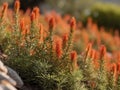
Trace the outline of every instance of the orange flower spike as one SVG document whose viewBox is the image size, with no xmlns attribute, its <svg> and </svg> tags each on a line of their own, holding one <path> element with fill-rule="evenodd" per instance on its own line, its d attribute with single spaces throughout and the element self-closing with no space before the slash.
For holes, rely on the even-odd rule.
<svg viewBox="0 0 120 90">
<path fill-rule="evenodd" d="M 92 55 L 92 57 L 95 61 L 96 60 L 98 59 L 98 55 L 96 50 L 94 50 L 94 55 Z"/>
<path fill-rule="evenodd" d="M 71 32 L 73 32 L 75 30 L 76 26 L 76 21 L 74 17 L 73 16 L 70 22 L 70 24 Z"/>
<path fill-rule="evenodd" d="M 3 7 L 2 11 L 6 11 L 8 7 L 8 3 L 4 2 L 6 3 L 3 3 Z"/>
<path fill-rule="evenodd" d="M 14 6 L 15 13 L 18 13 L 20 8 L 20 1 L 18 0 L 16 0 Z"/>
<path fill-rule="evenodd" d="M 106 52 L 106 48 L 103 44 L 100 48 L 100 59 L 105 58 Z"/>
<path fill-rule="evenodd" d="M 30 19 L 31 17 L 31 22 L 34 22 L 35 18 L 35 13 L 33 12 L 32 11 L 31 15 Z"/>
<path fill-rule="evenodd" d="M 22 31 L 24 30 L 25 26 L 24 18 L 23 17 L 20 21 L 20 27 Z"/>
<path fill-rule="evenodd" d="M 24 27 L 24 29 L 22 31 L 22 35 L 24 40 L 25 40 L 27 35 L 30 34 L 29 29 L 28 27 Z"/>
<path fill-rule="evenodd" d="M 85 50 L 87 53 L 91 48 L 92 50 L 92 43 L 88 43 L 87 48 Z"/>
<path fill-rule="evenodd" d="M 68 36 L 69 35 L 65 34 L 63 36 L 63 45 L 67 45 L 66 44 L 68 40 Z"/>
<path fill-rule="evenodd" d="M 91 54 L 92 47 L 92 43 L 89 43 L 87 46 L 86 51 L 85 49 L 86 53 L 86 57 L 89 57 Z"/>
<path fill-rule="evenodd" d="M 35 14 L 35 19 L 38 19 L 40 10 L 38 9 L 40 8 L 36 7 L 32 9 L 34 10 L 33 11 Z"/>
<path fill-rule="evenodd" d="M 49 29 L 52 30 L 55 28 L 55 18 L 52 17 L 49 21 Z"/>
<path fill-rule="evenodd" d="M 62 41 L 63 40 L 59 39 L 54 43 L 56 44 L 55 47 L 56 53 L 58 58 L 60 58 L 62 55 Z"/>
<path fill-rule="evenodd" d="M 72 51 L 70 55 L 71 60 L 73 63 L 73 65 L 74 69 L 78 68 L 77 61 L 77 55 L 76 51 Z"/>
<path fill-rule="evenodd" d="M 94 51 L 94 55 L 92 55 L 94 66 L 95 64 L 95 69 L 98 69 L 99 67 L 98 57 L 98 53 L 95 49 Z"/>
<path fill-rule="evenodd" d="M 2 14 L 1 18 L 3 18 L 4 17 L 8 7 L 8 3 L 4 3 L 2 9 Z"/>
<path fill-rule="evenodd" d="M 76 51 L 72 51 L 70 57 L 71 55 L 71 61 L 75 63 L 77 62 L 77 55 Z"/>
</svg>

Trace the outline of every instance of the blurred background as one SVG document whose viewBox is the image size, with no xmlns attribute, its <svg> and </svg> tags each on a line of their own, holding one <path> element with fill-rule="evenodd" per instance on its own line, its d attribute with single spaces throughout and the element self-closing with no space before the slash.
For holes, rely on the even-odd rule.
<svg viewBox="0 0 120 90">
<path fill-rule="evenodd" d="M 120 29 L 120 8 L 119 3 L 120 5 L 120 0 L 20 0 L 21 4 L 21 9 L 25 11 L 26 10 L 28 9 L 26 8 L 31 8 L 31 9 L 35 6 L 41 7 L 40 8 L 40 10 L 42 14 L 50 11 L 54 10 L 62 15 L 69 14 L 72 16 L 74 16 L 79 20 L 84 21 L 82 22 L 86 23 L 88 17 L 92 17 L 94 22 L 95 22 L 100 26 L 105 26 L 107 28 L 116 29 Z M 9 3 L 11 8 L 13 7 L 14 1 L 15 0 L 0 0 L 0 4 L 4 3 L 2 2 L 7 2 Z"/>
</svg>

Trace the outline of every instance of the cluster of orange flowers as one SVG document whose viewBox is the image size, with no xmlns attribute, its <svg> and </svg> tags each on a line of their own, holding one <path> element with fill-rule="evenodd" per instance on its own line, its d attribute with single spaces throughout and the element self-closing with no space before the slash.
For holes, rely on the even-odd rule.
<svg viewBox="0 0 120 90">
<path fill-rule="evenodd" d="M 54 32 L 53 38 L 54 43 L 53 48 L 58 58 L 61 58 L 64 50 L 68 41 L 69 37 L 68 37 L 71 32 L 73 35 L 73 40 L 72 38 L 73 44 L 73 46 L 79 42 L 83 43 L 77 46 L 83 45 L 82 48 L 83 48 L 87 47 L 85 51 L 87 53 L 85 57 L 89 57 L 93 59 L 93 63 L 97 69 L 98 67 L 99 69 L 99 60 L 105 60 L 106 64 L 106 67 L 108 71 L 112 71 L 113 72 L 115 77 L 117 77 L 120 73 L 120 37 L 118 32 L 116 31 L 114 35 L 111 34 L 105 31 L 106 30 L 102 27 L 99 29 L 97 25 L 98 24 L 93 23 L 91 18 L 88 19 L 88 22 L 86 27 L 83 26 L 82 22 L 80 22 L 76 23 L 75 18 L 72 18 L 71 20 L 71 16 L 67 15 L 66 15 L 63 17 L 53 11 L 44 15 L 40 15 L 40 11 L 38 7 L 35 7 L 32 11 L 28 9 L 25 13 L 24 13 L 18 9 L 20 9 L 20 5 L 19 0 L 16 0 L 14 9 L 15 13 L 19 15 L 19 23 L 20 31 L 22 35 L 23 41 L 23 42 L 19 45 L 24 46 L 24 42 L 26 38 L 27 35 L 31 34 L 30 27 L 31 29 L 31 23 L 36 25 L 37 28 L 39 28 L 38 36 L 35 37 L 38 39 L 39 39 L 39 41 L 38 43 L 40 44 L 44 42 L 44 40 L 48 34 L 47 32 Z M 12 16 L 13 15 L 13 11 L 9 10 L 7 10 L 8 4 L 6 3 L 4 3 L 1 10 L 2 10 L 1 17 L 2 20 L 5 19 L 6 14 L 9 13 L 12 15 L 8 15 L 8 17 L 12 22 L 11 24 L 15 23 L 13 22 L 14 20 Z M 77 55 L 76 51 L 72 51 L 70 55 L 71 59 L 76 67 L 77 67 Z M 34 50 L 31 50 L 30 52 L 30 56 L 31 55 L 35 54 Z M 95 47 L 99 48 L 100 46 L 100 49 L 98 50 L 93 49 L 92 46 Z M 13 31 L 14 32 L 11 27 L 8 27 L 9 31 Z M 102 47 L 101 44 L 105 44 L 106 46 L 106 47 L 102 45 Z M 77 53 L 81 53 L 81 50 L 80 52 Z M 106 51 L 109 50 L 109 52 Z M 88 43 L 91 42 L 93 43 Z"/>
</svg>

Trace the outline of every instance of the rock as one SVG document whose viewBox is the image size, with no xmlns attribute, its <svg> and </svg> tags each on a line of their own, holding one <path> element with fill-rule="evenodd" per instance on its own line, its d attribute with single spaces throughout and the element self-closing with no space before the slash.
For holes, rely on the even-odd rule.
<svg viewBox="0 0 120 90">
<path fill-rule="evenodd" d="M 1 47 L 1 44 L 0 46 L 0 90 L 18 90 L 14 87 L 21 88 L 23 86 L 23 82 L 17 73 L 12 69 L 7 66 L 6 67 L 3 63 L 4 61 L 7 57 L 7 55 L 5 55 Z"/>
<path fill-rule="evenodd" d="M 15 81 L 7 75 L 5 73 L 1 72 L 0 73 L 0 81 L 4 80 L 10 83 L 11 85 L 16 86 L 16 81 Z"/>
<path fill-rule="evenodd" d="M 0 71 L 5 72 L 3 73 L 7 73 L 9 71 L 7 69 L 2 62 L 1 60 L 0 63 Z"/>
<path fill-rule="evenodd" d="M 23 81 L 22 80 L 17 73 L 17 72 L 7 66 L 6 67 L 8 71 L 8 73 L 7 73 L 12 79 L 16 81 L 16 86 L 17 88 L 21 88 L 23 85 Z"/>
<path fill-rule="evenodd" d="M 2 82 L 1 80 L 0 86 L 0 90 L 18 90 L 14 87 L 8 82 L 4 80 Z"/>
</svg>

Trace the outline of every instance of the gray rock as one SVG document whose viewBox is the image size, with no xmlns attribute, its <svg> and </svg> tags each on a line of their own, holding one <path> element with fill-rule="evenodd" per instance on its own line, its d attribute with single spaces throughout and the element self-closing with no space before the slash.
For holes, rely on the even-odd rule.
<svg viewBox="0 0 120 90">
<path fill-rule="evenodd" d="M 0 90 L 18 90 L 14 87 L 8 82 L 4 80 L 2 82 L 1 80 L 0 86 Z"/>
<path fill-rule="evenodd" d="M 2 72 L 0 72 L 0 81 L 4 80 L 10 83 L 11 85 L 16 86 L 16 81 L 9 77 L 9 76 Z"/>
<path fill-rule="evenodd" d="M 5 73 L 9 72 L 8 71 L 4 64 L 3 65 L 2 61 L 0 61 L 0 71 L 4 72 Z"/>
<path fill-rule="evenodd" d="M 7 73 L 12 79 L 16 81 L 16 86 L 17 88 L 21 88 L 23 85 L 23 81 L 22 80 L 17 73 L 17 72 L 7 66 L 6 67 L 8 71 L 8 73 Z"/>
</svg>

